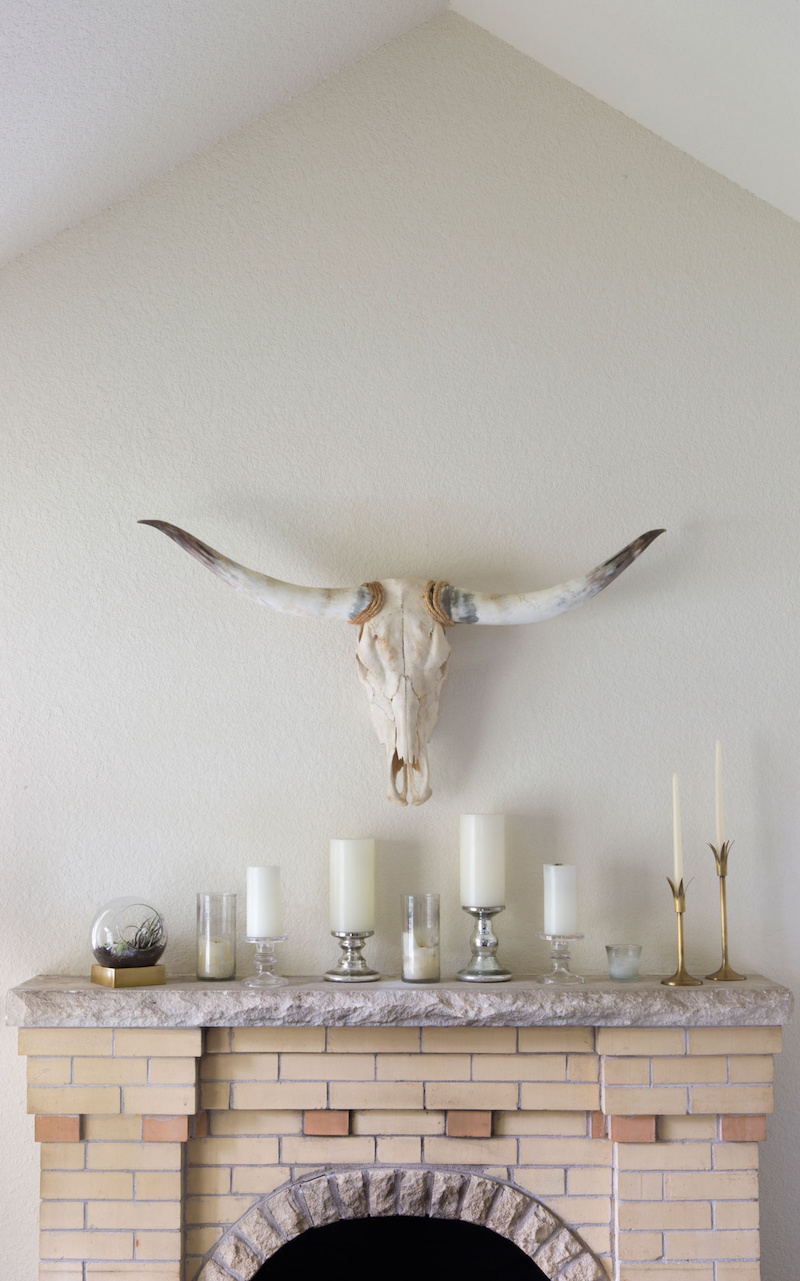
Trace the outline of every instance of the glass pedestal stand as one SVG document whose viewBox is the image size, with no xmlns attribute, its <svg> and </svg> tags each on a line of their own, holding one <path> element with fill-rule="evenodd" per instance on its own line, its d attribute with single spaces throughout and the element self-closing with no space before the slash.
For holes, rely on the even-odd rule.
<svg viewBox="0 0 800 1281">
<path fill-rule="evenodd" d="M 247 942 L 255 944 L 256 948 L 255 964 L 256 974 L 240 980 L 242 985 L 257 988 L 283 986 L 288 985 L 289 979 L 274 972 L 277 961 L 274 951 L 275 944 L 287 940 L 289 936 L 285 934 L 280 936 L 267 937 L 247 936 Z"/>
<path fill-rule="evenodd" d="M 339 942 L 342 953 L 334 969 L 327 971 L 323 977 L 327 980 L 337 982 L 371 982 L 381 978 L 381 974 L 369 966 L 361 953 L 366 940 L 374 935 L 374 930 L 360 932 L 348 932 L 330 931 Z"/>
<path fill-rule="evenodd" d="M 501 965 L 497 957 L 498 940 L 492 925 L 492 918 L 505 908 L 501 906 L 480 908 L 476 907 L 463 907 L 463 910 L 475 918 L 475 926 L 470 941 L 472 956 L 467 965 L 455 975 L 458 980 L 472 982 L 505 982 L 512 978 L 511 972 Z"/>
<path fill-rule="evenodd" d="M 583 938 L 584 934 L 576 934 L 567 936 L 538 932 L 536 938 L 548 940 L 551 945 L 551 953 L 552 969 L 548 972 L 537 976 L 537 981 L 548 984 L 566 985 L 584 983 L 586 978 L 570 971 L 569 966 L 570 955 L 569 946 L 570 942 L 579 940 Z"/>
</svg>

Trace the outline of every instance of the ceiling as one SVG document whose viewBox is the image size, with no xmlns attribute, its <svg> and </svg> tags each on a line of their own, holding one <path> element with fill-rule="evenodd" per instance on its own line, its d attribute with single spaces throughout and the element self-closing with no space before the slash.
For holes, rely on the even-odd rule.
<svg viewBox="0 0 800 1281">
<path fill-rule="evenodd" d="M 800 218 L 800 0 L 508 0 L 375 0 L 101 0 L 2 0 L 0 20 L 0 265 L 95 213 L 355 59 L 451 7 L 792 216 Z"/>
<path fill-rule="evenodd" d="M 1 0 L 0 21 L 0 264 L 97 212 L 299 92 L 447 8 L 448 0 L 44 0 Z"/>
<path fill-rule="evenodd" d="M 800 219 L 800 0 L 454 0 L 452 8 L 796 219 Z"/>
</svg>

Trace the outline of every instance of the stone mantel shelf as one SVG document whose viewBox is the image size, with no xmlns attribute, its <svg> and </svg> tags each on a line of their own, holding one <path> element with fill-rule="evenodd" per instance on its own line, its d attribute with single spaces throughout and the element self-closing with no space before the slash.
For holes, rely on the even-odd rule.
<svg viewBox="0 0 800 1281">
<path fill-rule="evenodd" d="M 8 992 L 6 1023 L 22 1027 L 164 1027 L 175 1028 L 257 1026 L 681 1026 L 777 1026 L 790 1022 L 794 997 L 786 987 L 760 976 L 729 984 L 707 983 L 697 988 L 675 988 L 662 985 L 658 976 L 624 984 L 610 982 L 607 977 L 588 977 L 586 984 L 557 989 L 524 976 L 501 985 L 472 986 L 454 980 L 428 985 L 409 985 L 392 978 L 364 985 L 338 985 L 316 978 L 293 977 L 288 985 L 271 990 L 248 988 L 234 982 L 213 983 L 187 978 L 170 979 L 165 986 L 118 990 L 92 985 L 88 978 L 56 975 L 33 978 Z"/>
</svg>

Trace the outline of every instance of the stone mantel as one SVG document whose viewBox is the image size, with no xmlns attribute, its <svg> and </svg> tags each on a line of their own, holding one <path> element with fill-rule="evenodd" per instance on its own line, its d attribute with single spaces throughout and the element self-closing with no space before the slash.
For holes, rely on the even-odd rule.
<svg viewBox="0 0 800 1281">
<path fill-rule="evenodd" d="M 792 993 L 783 985 L 758 975 L 738 983 L 707 983 L 697 988 L 664 987 L 657 976 L 629 984 L 614 983 L 603 977 L 589 977 L 584 985 L 558 989 L 524 977 L 497 986 L 471 986 L 454 980 L 414 987 L 394 978 L 363 985 L 339 985 L 316 978 L 292 978 L 287 986 L 270 991 L 244 987 L 239 984 L 202 982 L 189 978 L 170 979 L 165 986 L 117 990 L 94 985 L 84 976 L 39 976 L 9 991 L 6 1022 L 20 1027 L 114 1027 L 169 1028 L 287 1026 L 441 1027 L 452 1026 L 651 1027 L 780 1026 L 789 1022 L 793 1007 Z"/>
</svg>

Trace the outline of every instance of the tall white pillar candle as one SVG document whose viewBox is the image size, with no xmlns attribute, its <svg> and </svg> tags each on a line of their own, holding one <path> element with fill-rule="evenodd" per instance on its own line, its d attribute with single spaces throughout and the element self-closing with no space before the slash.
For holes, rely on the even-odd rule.
<svg viewBox="0 0 800 1281">
<path fill-rule="evenodd" d="M 679 784 L 678 776 L 674 773 L 673 778 L 673 844 L 674 882 L 677 888 L 683 878 L 684 874 L 681 827 Z"/>
<path fill-rule="evenodd" d="M 461 816 L 460 833 L 461 877 L 461 903 L 463 907 L 505 907 L 505 816 L 501 814 L 468 814 Z"/>
<path fill-rule="evenodd" d="M 372 838 L 364 839 L 333 839 L 330 843 L 330 928 L 332 932 L 345 933 L 362 933 L 375 930 L 375 843 Z"/>
<path fill-rule="evenodd" d="M 577 922 L 577 901 L 576 866 L 565 864 L 544 864 L 544 933 L 559 936 L 572 936 L 578 933 Z"/>
<path fill-rule="evenodd" d="M 247 900 L 246 931 L 249 938 L 279 937 L 283 934 L 280 883 L 280 869 L 276 866 L 262 867 L 250 865 L 247 869 Z"/>
<path fill-rule="evenodd" d="M 717 739 L 715 753 L 715 798 L 716 820 L 716 848 L 720 852 L 725 839 L 725 833 L 723 809 L 722 780 L 722 757 L 721 742 Z"/>
</svg>

